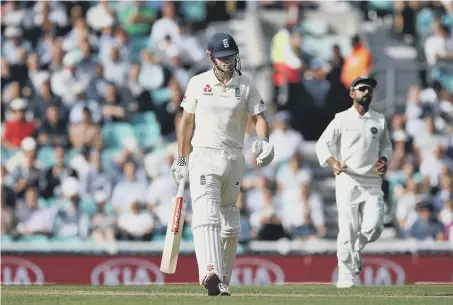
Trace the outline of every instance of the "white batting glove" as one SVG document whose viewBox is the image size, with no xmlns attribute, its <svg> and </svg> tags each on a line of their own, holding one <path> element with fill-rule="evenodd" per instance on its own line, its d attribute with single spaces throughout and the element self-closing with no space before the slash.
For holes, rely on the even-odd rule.
<svg viewBox="0 0 453 305">
<path fill-rule="evenodd" d="M 274 148 L 272 144 L 270 144 L 266 138 L 262 138 L 264 139 L 254 141 L 252 145 L 252 153 L 255 154 L 258 166 L 260 167 L 264 167 L 271 163 L 274 157 Z"/>
<path fill-rule="evenodd" d="M 186 157 L 178 157 L 173 163 L 170 170 L 172 176 L 176 184 L 179 185 L 179 182 L 183 177 L 187 182 L 189 178 L 188 162 L 188 158 Z"/>
</svg>

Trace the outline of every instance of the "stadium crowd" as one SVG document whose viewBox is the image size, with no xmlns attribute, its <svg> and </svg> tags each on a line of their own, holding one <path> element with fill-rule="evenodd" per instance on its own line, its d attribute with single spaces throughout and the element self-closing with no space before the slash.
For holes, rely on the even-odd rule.
<svg viewBox="0 0 453 305">
<path fill-rule="evenodd" d="M 58 2 L 2 1 L 1 115 L 2 121 L 2 192 L 1 227 L 2 241 L 65 241 L 94 240 L 98 242 L 118 240 L 163 240 L 171 201 L 177 190 L 168 170 L 177 154 L 175 128 L 180 117 L 180 103 L 190 76 L 206 69 L 205 50 L 197 35 L 211 21 L 206 14 L 208 4 L 201 1 L 179 2 Z M 304 50 L 304 35 L 294 23 L 275 34 L 271 48 L 276 92 L 271 107 L 272 126 L 270 140 L 276 148 L 275 161 L 265 169 L 258 168 L 251 152 L 251 144 L 256 138 L 252 123 L 248 126 L 244 148 L 248 166 L 237 204 L 241 211 L 242 239 L 276 240 L 280 238 L 323 238 L 326 234 L 324 197 L 314 186 L 314 168 L 307 163 L 302 152 L 305 140 L 316 140 L 335 113 L 349 107 L 347 87 L 355 76 L 373 73 L 372 54 L 358 35 L 352 37 L 350 54 L 343 54 L 339 45 L 332 45 L 331 62 L 325 62 Z M 449 69 L 430 73 L 429 86 L 409 88 L 405 113 L 394 114 L 389 120 L 394 151 L 387 178 L 389 185 L 387 196 L 401 238 L 453 240 L 453 89 L 445 82 Z M 443 6 L 416 8 L 433 10 L 432 22 L 424 27 L 426 60 L 433 67 L 438 60 L 453 65 L 451 23 L 444 17 L 452 7 Z M 187 225 L 183 237 L 191 239 L 190 229 Z M 279 100 L 284 89 L 288 92 L 283 103 Z M 187 221 L 190 225 L 190 200 Z"/>
</svg>

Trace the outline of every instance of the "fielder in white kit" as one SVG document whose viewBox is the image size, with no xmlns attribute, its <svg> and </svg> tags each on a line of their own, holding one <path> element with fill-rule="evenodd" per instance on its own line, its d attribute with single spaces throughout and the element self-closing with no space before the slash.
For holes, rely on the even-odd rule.
<svg viewBox="0 0 453 305">
<path fill-rule="evenodd" d="M 324 167 L 330 165 L 336 177 L 335 181 L 339 231 L 337 241 L 338 275 L 337 288 L 346 288 L 354 286 L 354 277 L 359 274 L 362 267 L 362 257 L 361 252 L 366 244 L 376 241 L 382 233 L 384 222 L 384 206 L 382 186 L 382 176 L 386 173 L 388 160 L 391 155 L 392 149 L 385 117 L 381 114 L 369 108 L 377 82 L 371 78 L 359 77 L 353 81 L 350 90 L 350 95 L 353 100 L 353 106 L 345 111 L 338 113 L 322 134 L 316 145 L 316 151 L 320 165 Z"/>
<path fill-rule="evenodd" d="M 256 131 L 260 139 L 253 143 L 252 151 L 255 155 L 259 166 L 264 167 L 272 161 L 274 156 L 274 146 L 268 142 L 269 134 L 269 127 L 263 113 L 267 109 L 253 82 L 247 77 L 241 74 L 239 52 L 236 42 L 228 33 L 216 33 L 208 42 L 207 55 L 213 63 L 213 69 L 191 78 L 181 105 L 184 109 L 179 128 L 178 147 L 179 158 L 172 165 L 171 172 L 177 184 L 182 178 L 189 181 L 192 200 L 192 227 L 199 272 L 199 281 L 208 291 L 208 295 L 230 295 L 228 287 L 236 254 L 238 241 L 241 231 L 239 210 L 236 206 L 241 181 L 245 171 L 245 161 L 243 153 L 244 138 L 249 114 L 256 125 Z"/>
</svg>

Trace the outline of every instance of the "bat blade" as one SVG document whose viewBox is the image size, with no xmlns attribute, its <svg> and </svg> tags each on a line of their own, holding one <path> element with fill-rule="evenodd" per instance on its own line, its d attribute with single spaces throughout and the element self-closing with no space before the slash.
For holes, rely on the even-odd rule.
<svg viewBox="0 0 453 305">
<path fill-rule="evenodd" d="M 168 223 L 162 256 L 160 270 L 165 273 L 170 274 L 174 274 L 176 270 L 179 253 L 183 230 L 185 212 L 186 208 L 186 203 L 184 199 L 184 191 L 185 181 L 183 178 L 180 182 L 176 199 L 172 204 L 170 216 Z"/>
</svg>

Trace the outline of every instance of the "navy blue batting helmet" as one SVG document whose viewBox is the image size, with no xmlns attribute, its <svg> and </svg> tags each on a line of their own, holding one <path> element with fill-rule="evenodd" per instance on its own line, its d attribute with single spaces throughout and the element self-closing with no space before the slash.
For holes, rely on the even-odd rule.
<svg viewBox="0 0 453 305">
<path fill-rule="evenodd" d="M 210 39 L 208 43 L 207 51 L 212 57 L 217 58 L 236 55 L 240 52 L 235 41 L 232 36 L 226 33 L 215 33 Z"/>
</svg>

